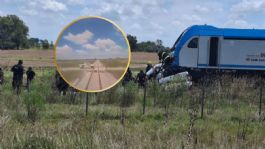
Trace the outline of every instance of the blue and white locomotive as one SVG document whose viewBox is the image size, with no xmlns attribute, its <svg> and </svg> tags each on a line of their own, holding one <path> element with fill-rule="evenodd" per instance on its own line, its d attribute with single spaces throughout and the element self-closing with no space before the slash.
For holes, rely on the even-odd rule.
<svg viewBox="0 0 265 149">
<path fill-rule="evenodd" d="M 212 26 L 206 25 L 195 25 L 186 29 L 179 37 L 172 48 L 170 53 L 166 54 L 167 56 L 160 55 L 161 59 L 166 59 L 162 64 L 163 73 L 162 77 L 165 77 L 176 74 L 183 71 L 187 71 L 194 77 L 200 72 L 200 74 L 205 74 L 201 72 L 216 72 L 233 71 L 237 73 L 259 73 L 264 75 L 265 69 L 265 30 L 257 29 L 241 29 L 221 28 L 217 28 Z"/>
</svg>

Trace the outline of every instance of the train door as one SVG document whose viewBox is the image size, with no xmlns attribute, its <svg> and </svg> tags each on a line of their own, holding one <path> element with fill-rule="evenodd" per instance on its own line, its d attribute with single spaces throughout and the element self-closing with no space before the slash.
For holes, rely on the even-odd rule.
<svg viewBox="0 0 265 149">
<path fill-rule="evenodd" d="M 216 67 L 218 64 L 218 52 L 219 54 L 218 49 L 219 38 L 217 37 L 211 37 L 210 40 L 209 55 L 209 66 L 211 66 Z"/>
</svg>

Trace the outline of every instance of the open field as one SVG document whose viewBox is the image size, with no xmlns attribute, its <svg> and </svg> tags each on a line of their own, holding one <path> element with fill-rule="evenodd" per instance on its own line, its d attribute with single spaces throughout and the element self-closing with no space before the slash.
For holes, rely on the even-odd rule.
<svg viewBox="0 0 265 149">
<path fill-rule="evenodd" d="M 131 63 L 130 68 L 135 69 L 141 69 L 145 68 L 147 63 L 155 64 L 159 63 L 159 62 L 158 58 L 157 53 L 141 52 L 132 52 Z"/>
<path fill-rule="evenodd" d="M 24 66 L 29 67 L 29 66 L 34 67 L 52 67 L 54 66 L 53 59 L 53 50 L 0 50 L 0 66 L 5 67 L 10 67 L 15 64 L 16 64 L 19 59 L 22 59 L 24 62 Z"/>
<path fill-rule="evenodd" d="M 122 75 L 125 71 L 126 65 L 127 67 L 127 61 L 129 60 L 125 59 L 118 58 L 116 59 L 108 59 L 86 60 L 57 60 L 57 63 L 65 79 L 75 87 L 82 90 L 90 90 L 90 91 L 106 89 L 118 81 L 118 80 Z"/>
<path fill-rule="evenodd" d="M 16 64 L 19 59 L 23 59 L 24 61 L 24 65 L 28 67 L 28 66 L 37 67 L 53 67 L 54 65 L 53 56 L 54 58 L 53 51 L 54 50 L 0 50 L 0 66 L 9 66 L 9 67 L 15 64 Z M 149 62 L 153 64 L 157 64 L 158 62 L 158 58 L 156 53 L 138 52 L 132 52 L 131 63 L 130 67 L 134 68 L 132 69 L 143 68 L 147 66 L 145 65 Z M 69 61 L 69 65 L 72 65 L 71 61 L 70 63 Z M 81 62 L 83 62 L 82 59 Z"/>
<path fill-rule="evenodd" d="M 229 148 L 240 149 L 263 149 L 265 145 L 265 113 L 264 94 L 265 90 L 261 88 L 259 78 L 232 78 L 229 76 L 224 76 L 213 81 L 210 85 L 206 86 L 199 84 L 189 89 L 182 86 L 159 86 L 154 82 L 148 82 L 146 93 L 146 100 L 144 103 L 144 90 L 135 83 L 131 81 L 125 88 L 120 83 L 111 89 L 100 93 L 76 93 L 69 89 L 65 96 L 60 95 L 55 86 L 55 68 L 46 67 L 45 69 L 36 69 L 36 77 L 29 89 L 29 93 L 24 86 L 19 96 L 12 90 L 11 81 L 12 76 L 10 70 L 5 70 L 5 83 L 0 86 L 0 148 L 94 148 L 163 148 L 208 149 L 217 148 L 225 149 Z M 140 59 L 131 61 L 133 64 L 146 63 L 147 58 L 143 61 Z M 85 102 L 88 94 L 88 115 L 85 114 Z M 155 54 L 148 53 L 143 56 L 148 57 Z M 73 67 L 72 63 L 68 63 L 67 66 Z M 142 55 L 136 55 L 136 57 L 142 58 Z M 28 56 L 29 62 L 34 63 Z M 9 57 L 17 58 L 14 55 Z M 28 54 L 32 56 L 32 51 Z M 261 98 L 260 93 L 264 93 Z M 145 106 L 145 115 L 143 112 Z"/>
</svg>

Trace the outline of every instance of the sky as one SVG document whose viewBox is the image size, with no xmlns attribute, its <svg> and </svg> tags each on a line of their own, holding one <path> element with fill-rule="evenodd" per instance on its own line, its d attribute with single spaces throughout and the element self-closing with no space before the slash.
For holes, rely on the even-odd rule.
<svg viewBox="0 0 265 149">
<path fill-rule="evenodd" d="M 98 18 L 86 18 L 77 21 L 66 28 L 62 33 L 59 39 L 58 38 L 58 43 L 56 49 L 56 55 L 57 59 L 65 60 L 66 59 L 95 59 L 118 58 L 128 58 L 128 46 L 124 37 L 121 32 L 116 26 L 109 22 L 105 20 Z"/>
<path fill-rule="evenodd" d="M 55 41 L 57 38 L 59 33 L 66 24 L 81 16 L 94 15 L 102 16 L 112 20 L 122 28 L 127 34 L 131 34 L 137 37 L 138 41 L 154 41 L 158 39 L 162 40 L 165 46 L 171 47 L 181 32 L 191 25 L 206 24 L 224 28 L 265 28 L 265 0 L 125 0 L 53 0 L 1 0 L 0 9 L 0 15 L 15 14 L 22 18 L 29 27 L 30 29 L 29 36 Z"/>
</svg>

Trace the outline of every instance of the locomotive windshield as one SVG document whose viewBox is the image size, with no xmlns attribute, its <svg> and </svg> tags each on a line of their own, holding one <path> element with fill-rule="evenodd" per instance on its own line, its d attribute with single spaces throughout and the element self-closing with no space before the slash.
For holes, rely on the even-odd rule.
<svg viewBox="0 0 265 149">
<path fill-rule="evenodd" d="M 176 46 L 184 34 L 185 34 L 188 29 L 185 29 L 187 30 L 183 31 L 176 41 L 171 49 L 171 51 L 175 51 L 173 50 L 177 47 Z"/>
</svg>

